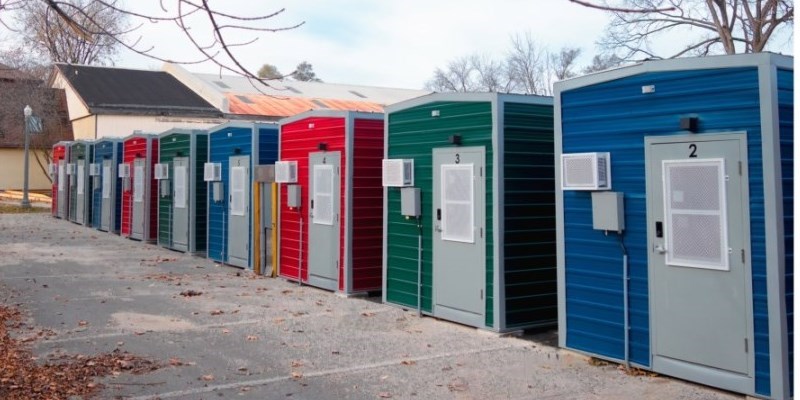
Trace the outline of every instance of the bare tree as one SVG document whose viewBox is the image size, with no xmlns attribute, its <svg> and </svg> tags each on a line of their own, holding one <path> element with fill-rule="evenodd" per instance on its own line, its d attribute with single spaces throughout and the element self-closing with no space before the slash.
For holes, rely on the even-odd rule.
<svg viewBox="0 0 800 400">
<path fill-rule="evenodd" d="M 592 60 L 590 64 L 583 68 L 581 72 L 584 74 L 588 74 L 605 70 L 619 66 L 623 63 L 623 60 L 617 56 L 613 54 L 609 55 L 604 55 L 595 55 Z"/>
<path fill-rule="evenodd" d="M 577 65 L 577 60 L 581 53 L 581 49 L 572 47 L 563 47 L 558 53 L 549 55 L 549 68 L 553 76 L 558 80 L 564 80 L 576 76 L 577 74 L 574 70 Z"/>
<path fill-rule="evenodd" d="M 131 23 L 132 28 L 123 31 L 107 29 L 89 13 L 82 9 L 75 0 L 0 0 L 0 25 L 10 26 L 3 18 L 8 12 L 18 10 L 30 3 L 41 1 L 64 21 L 74 33 L 88 41 L 97 36 L 110 37 L 122 48 L 158 61 L 182 64 L 195 64 L 209 62 L 219 67 L 220 71 L 242 76 L 249 78 L 253 84 L 260 83 L 268 86 L 268 80 L 259 78 L 256 73 L 244 66 L 237 56 L 239 49 L 259 40 L 259 35 L 293 29 L 303 25 L 303 22 L 275 27 L 271 23 L 278 16 L 284 13 L 285 9 L 267 13 L 254 15 L 221 11 L 220 6 L 210 6 L 210 0 L 160 0 L 160 12 L 146 13 L 135 11 L 134 6 L 117 5 L 115 0 L 94 0 L 93 2 L 124 15 Z M 197 55 L 195 59 L 174 59 L 169 55 L 160 53 L 156 47 L 143 44 L 143 38 L 136 35 L 137 29 L 146 24 L 175 24 L 179 30 L 179 36 L 169 40 L 182 40 L 196 51 Z M 210 29 L 191 29 L 191 26 L 204 26 L 209 25 Z M 84 20 L 75 19 L 70 15 L 80 15 Z"/>
<path fill-rule="evenodd" d="M 449 62 L 445 69 L 437 68 L 434 72 L 434 77 L 425 84 L 426 88 L 430 90 L 441 92 L 470 92 L 480 90 L 475 78 L 474 69 L 470 57 L 460 57 Z"/>
<path fill-rule="evenodd" d="M 525 94 L 547 94 L 546 66 L 548 57 L 544 48 L 539 46 L 533 38 L 529 31 L 523 35 L 514 35 L 511 39 L 511 49 L 507 58 L 507 64 L 513 78 L 517 85 L 518 91 Z"/>
<path fill-rule="evenodd" d="M 127 15 L 94 0 L 73 0 L 72 4 L 73 8 L 67 8 L 63 12 L 68 15 L 66 19 L 44 2 L 26 2 L 16 16 L 18 30 L 22 44 L 30 44 L 32 51 L 41 58 L 54 62 L 91 65 L 95 64 L 104 65 L 111 64 L 120 47 L 119 42 L 110 34 L 121 35 L 126 31 L 126 19 Z M 82 27 L 86 27 L 86 31 L 76 31 L 69 22 L 73 21 Z M 117 0 L 108 0 L 111 5 L 116 6 Z M 86 32 L 98 32 L 91 33 L 86 37 Z"/>
<path fill-rule="evenodd" d="M 789 0 L 606 0 L 590 1 L 568 0 L 575 3 L 609 12 L 613 16 L 605 36 L 600 43 L 603 47 L 614 51 L 623 50 L 621 58 L 627 60 L 646 58 L 673 58 L 688 55 L 751 53 L 765 51 L 770 41 L 778 32 L 793 28 L 793 2 Z M 652 41 L 668 36 L 672 41 L 675 37 L 690 38 L 676 51 L 666 54 L 652 48 Z"/>
</svg>

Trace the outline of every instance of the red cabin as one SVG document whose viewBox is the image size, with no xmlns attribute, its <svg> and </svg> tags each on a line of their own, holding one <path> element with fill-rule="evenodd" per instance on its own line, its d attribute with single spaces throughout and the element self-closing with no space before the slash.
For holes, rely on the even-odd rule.
<svg viewBox="0 0 800 400">
<path fill-rule="evenodd" d="M 346 111 L 315 110 L 283 120 L 280 127 L 279 161 L 276 165 L 276 181 L 282 182 L 280 190 L 279 221 L 280 242 L 279 249 L 279 275 L 292 280 L 300 280 L 311 285 L 347 294 L 363 293 L 380 290 L 382 283 L 382 221 L 383 191 L 381 177 L 381 168 L 384 151 L 383 114 Z"/>
<path fill-rule="evenodd" d="M 157 219 L 158 215 L 157 198 L 158 191 L 153 173 L 153 167 L 158 159 L 158 135 L 136 133 L 123 139 L 123 160 L 118 169 L 118 174 L 122 181 L 121 236 L 143 241 L 155 242 L 157 235 Z"/>
<path fill-rule="evenodd" d="M 69 189 L 67 183 L 67 177 L 66 170 L 69 157 L 69 146 L 71 142 L 65 141 L 61 141 L 52 146 L 52 161 L 49 168 L 49 173 L 52 178 L 52 192 L 51 213 L 53 217 L 64 219 L 68 219 Z"/>
</svg>

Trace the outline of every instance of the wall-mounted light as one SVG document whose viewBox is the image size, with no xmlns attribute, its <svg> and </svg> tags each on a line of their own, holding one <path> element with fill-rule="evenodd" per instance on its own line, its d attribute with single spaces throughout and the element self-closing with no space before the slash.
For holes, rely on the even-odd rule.
<svg viewBox="0 0 800 400">
<path fill-rule="evenodd" d="M 453 144 L 454 145 L 461 145 L 461 135 L 450 135 L 448 139 L 449 143 Z"/>
<path fill-rule="evenodd" d="M 142 158 L 142 157 L 141 153 L 136 153 L 135 156 L 135 158 Z"/>
<path fill-rule="evenodd" d="M 237 155 L 241 154 L 241 148 L 236 147 L 238 148 L 234 148 L 234 154 Z"/>
<path fill-rule="evenodd" d="M 440 110 L 432 110 L 431 112 L 431 116 L 434 117 L 439 117 L 440 115 Z"/>
<path fill-rule="evenodd" d="M 182 151 L 178 151 L 175 153 L 175 157 L 183 157 L 183 155 Z"/>
<path fill-rule="evenodd" d="M 699 118 L 695 117 L 684 117 L 680 119 L 680 129 L 695 133 L 698 131 Z"/>
<path fill-rule="evenodd" d="M 318 142 L 318 150 L 323 151 L 327 151 L 328 147 L 328 144 L 324 142 L 320 142 L 319 144 Z"/>
</svg>

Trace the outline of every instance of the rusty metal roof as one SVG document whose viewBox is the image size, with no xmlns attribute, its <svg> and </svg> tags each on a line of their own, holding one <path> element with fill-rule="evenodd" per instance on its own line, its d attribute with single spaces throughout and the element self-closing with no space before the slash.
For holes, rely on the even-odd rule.
<svg viewBox="0 0 800 400">
<path fill-rule="evenodd" d="M 363 101 L 294 97 L 274 96 L 262 94 L 237 94 L 227 93 L 226 97 L 229 102 L 230 112 L 234 114 L 285 117 L 292 116 L 310 110 L 344 110 L 368 112 L 383 112 L 383 105 L 376 103 Z"/>
</svg>

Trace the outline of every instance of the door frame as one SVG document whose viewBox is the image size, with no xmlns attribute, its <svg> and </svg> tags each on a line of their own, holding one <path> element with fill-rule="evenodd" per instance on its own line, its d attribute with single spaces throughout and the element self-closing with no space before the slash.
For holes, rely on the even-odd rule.
<svg viewBox="0 0 800 400">
<path fill-rule="evenodd" d="M 752 257 L 750 226 L 750 203 L 747 135 L 746 131 L 730 131 L 719 133 L 660 136 L 644 136 L 644 142 L 647 226 L 646 233 L 647 240 L 648 282 L 648 300 L 650 344 L 650 364 L 653 371 L 691 380 L 726 389 L 746 393 L 755 393 L 755 360 L 753 312 Z M 748 339 L 748 374 L 744 375 L 686 362 L 656 356 L 656 339 L 657 333 L 653 328 L 656 312 L 654 305 L 654 270 L 654 255 L 651 250 L 655 245 L 652 231 L 655 221 L 650 197 L 653 192 L 653 178 L 650 168 L 652 146 L 660 144 L 673 144 L 695 142 L 729 141 L 738 140 L 742 173 L 741 209 L 743 246 L 745 250 L 744 276 L 746 334 Z"/>
<path fill-rule="evenodd" d="M 488 231 L 486 224 L 488 217 L 485 210 L 487 201 L 487 175 L 486 146 L 471 146 L 461 147 L 443 146 L 431 148 L 431 208 L 432 225 L 430 231 L 432 235 L 431 250 L 432 275 L 431 292 L 431 315 L 471 326 L 482 328 L 486 326 L 486 317 L 487 313 L 486 300 L 488 296 L 486 289 L 486 266 Z M 436 237 L 435 227 L 436 223 L 436 213 L 435 208 L 436 200 L 434 194 L 437 183 L 434 178 L 436 174 L 435 154 L 437 151 L 468 152 L 476 151 L 482 154 L 483 180 L 481 201 L 483 212 L 483 221 L 475 219 L 475 223 L 483 227 L 483 246 L 482 250 L 483 256 L 483 261 L 481 265 L 480 286 L 484 291 L 483 303 L 478 319 L 473 320 L 464 318 L 464 314 L 444 307 L 437 307 L 437 277 L 435 261 L 434 244 Z M 475 196 L 476 204 L 480 196 Z M 495 274 L 499 271 L 494 270 Z"/>
</svg>

